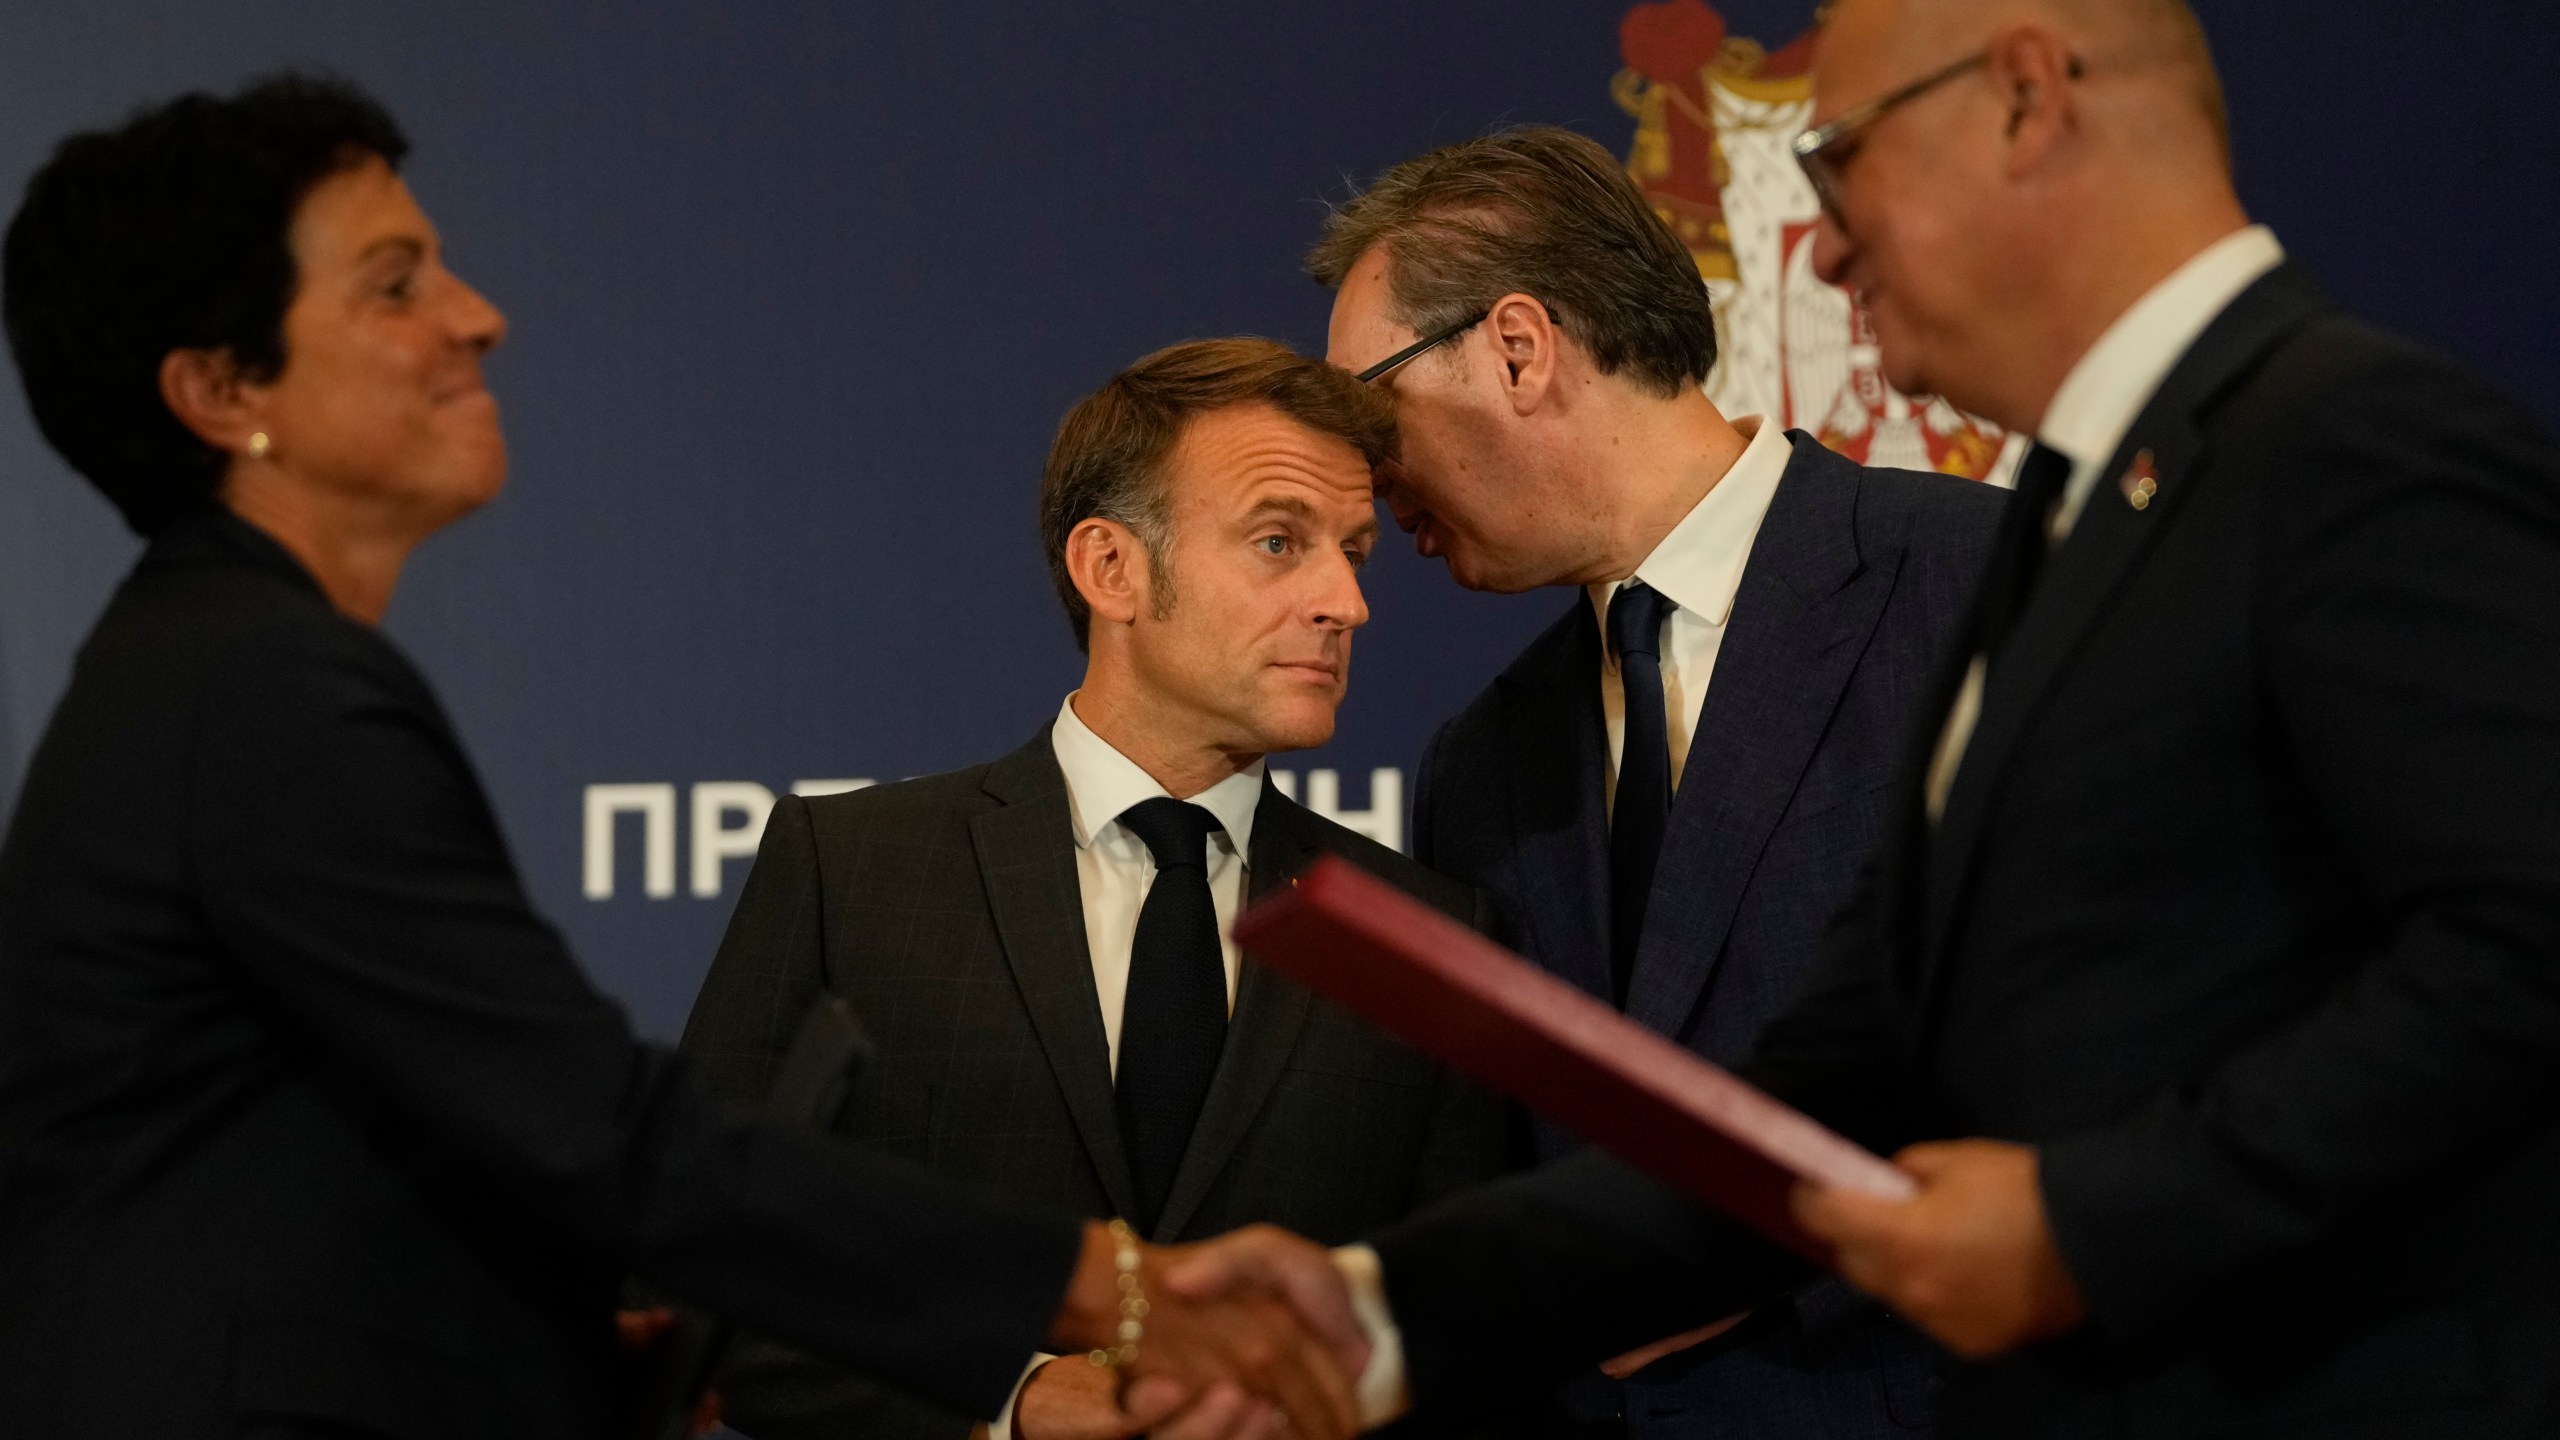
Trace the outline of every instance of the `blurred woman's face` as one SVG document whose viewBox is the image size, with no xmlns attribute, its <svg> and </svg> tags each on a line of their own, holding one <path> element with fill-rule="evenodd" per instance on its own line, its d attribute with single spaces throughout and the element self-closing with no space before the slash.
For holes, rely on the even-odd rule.
<svg viewBox="0 0 2560 1440">
<path fill-rule="evenodd" d="M 378 158 L 321 180 L 298 207 L 288 240 L 298 267 L 298 288 L 283 320 L 285 364 L 275 379 L 257 387 L 274 463 L 302 480 L 428 531 L 492 499 L 504 482 L 505 450 L 495 403 L 482 382 L 481 357 L 504 336 L 505 319 L 490 303 L 442 265 L 435 231 L 398 175 Z"/>
</svg>

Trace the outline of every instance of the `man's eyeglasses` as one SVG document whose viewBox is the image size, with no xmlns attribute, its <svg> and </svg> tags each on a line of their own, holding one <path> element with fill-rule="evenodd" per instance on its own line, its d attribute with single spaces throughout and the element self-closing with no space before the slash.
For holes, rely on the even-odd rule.
<svg viewBox="0 0 2560 1440">
<path fill-rule="evenodd" d="M 1846 226 L 1839 196 L 1840 177 L 1864 133 L 1892 111 L 1989 62 L 1988 51 L 1969 56 L 1865 104 L 1850 109 L 1823 126 L 1800 133 L 1791 144 L 1792 151 L 1824 211 L 1839 225 Z M 2086 69 L 2076 55 L 2069 60 L 2068 76 L 2075 81 L 2083 77 Z"/>
<path fill-rule="evenodd" d="M 1469 318 L 1425 337 L 1358 373 L 1356 379 L 1363 383 L 1374 382 L 1436 347 L 1447 342 L 1484 321 L 1489 315 L 1490 311 L 1479 311 Z"/>
<path fill-rule="evenodd" d="M 1837 224 L 1845 225 L 1838 194 L 1839 176 L 1864 133 L 1892 111 L 1989 62 L 1988 52 L 1979 52 L 1845 112 L 1824 125 L 1800 133 L 1791 144 L 1792 151 L 1822 207 Z"/>
</svg>

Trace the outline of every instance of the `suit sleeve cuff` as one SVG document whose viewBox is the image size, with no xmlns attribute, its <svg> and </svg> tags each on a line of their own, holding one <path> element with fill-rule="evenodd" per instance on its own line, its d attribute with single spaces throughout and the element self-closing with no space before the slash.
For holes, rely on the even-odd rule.
<svg viewBox="0 0 2560 1440">
<path fill-rule="evenodd" d="M 2165 1141 L 2157 1116 L 2118 1132 L 2067 1137 L 2039 1147 L 2039 1185 L 2055 1247 L 2085 1304 L 2091 1329 L 2110 1350 L 2134 1359 L 2175 1343 L 2191 1324 L 2200 1298 L 2213 1295 L 2249 1266 L 2256 1252 L 2297 1228 L 2272 1207 L 2254 1204 L 2248 1188 L 2193 1152 Z"/>
<path fill-rule="evenodd" d="M 1370 1360 L 1354 1386 L 1363 1429 L 1373 1429 L 1403 1416 L 1412 1406 L 1404 1362 L 1402 1338 L 1387 1301 L 1380 1258 L 1372 1246 L 1355 1244 L 1333 1250 L 1333 1259 L 1347 1286 L 1355 1313 L 1371 1346 Z"/>
<path fill-rule="evenodd" d="M 1015 1410 L 1023 1390 L 1035 1373 L 1050 1361 L 1059 1357 L 1045 1353 L 1035 1353 L 1023 1370 L 996 1417 L 987 1427 L 988 1440 L 1013 1440 L 1012 1430 Z"/>
</svg>

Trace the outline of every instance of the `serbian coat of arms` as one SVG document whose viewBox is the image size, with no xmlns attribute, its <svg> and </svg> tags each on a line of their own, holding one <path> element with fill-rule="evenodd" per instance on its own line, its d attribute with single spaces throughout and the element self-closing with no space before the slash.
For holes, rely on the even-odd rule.
<svg viewBox="0 0 2560 1440">
<path fill-rule="evenodd" d="M 1884 381 L 1872 328 L 1850 294 L 1817 278 L 1811 258 L 1819 205 L 1789 148 L 1812 114 L 1811 67 L 1820 24 L 1776 51 L 1730 32 L 1722 14 L 1703 0 L 1669 0 L 1635 6 L 1620 23 L 1623 68 L 1611 84 L 1616 101 L 1638 124 L 1627 168 L 1659 213 L 1689 248 L 1707 282 L 1719 322 L 1720 362 L 1706 388 L 1726 415 L 1759 415 L 1815 435 L 1826 445 L 1861 462 L 2006 481 L 2016 449 L 2001 432 L 1938 401 L 1903 396 Z"/>
</svg>

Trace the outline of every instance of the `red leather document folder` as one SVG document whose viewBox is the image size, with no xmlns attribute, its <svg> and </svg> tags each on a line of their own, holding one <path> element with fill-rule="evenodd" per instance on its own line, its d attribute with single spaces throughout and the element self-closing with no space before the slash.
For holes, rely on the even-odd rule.
<svg viewBox="0 0 2560 1440">
<path fill-rule="evenodd" d="M 1252 907 L 1237 923 L 1238 942 L 1260 960 L 1492 1089 L 1507 1093 L 1667 1184 L 1730 1214 L 1809 1258 L 1828 1265 L 1829 1250 L 1794 1224 L 1786 1201 L 1795 1182 L 1805 1178 L 1899 1200 L 1914 1193 L 1908 1177 L 1874 1154 L 1346 862 L 1328 856 L 1287 889 Z"/>
</svg>

